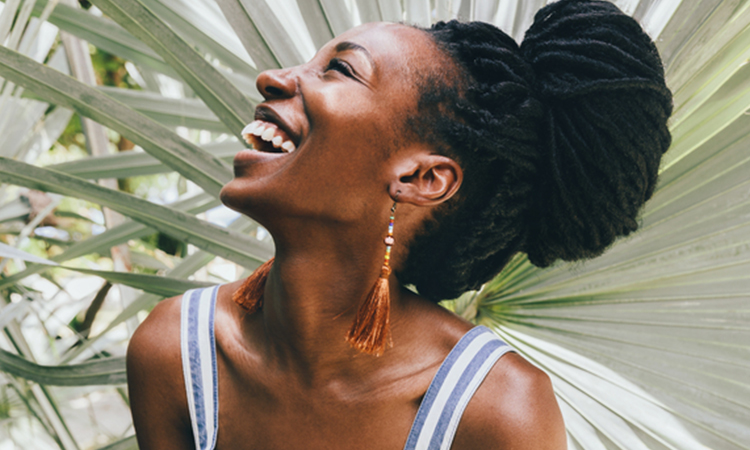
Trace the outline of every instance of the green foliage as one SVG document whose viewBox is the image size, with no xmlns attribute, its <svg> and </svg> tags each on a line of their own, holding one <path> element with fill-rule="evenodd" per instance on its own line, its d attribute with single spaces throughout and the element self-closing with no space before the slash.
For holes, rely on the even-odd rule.
<svg viewBox="0 0 750 450">
<path fill-rule="evenodd" d="M 140 87 L 127 70 L 125 66 L 126 60 L 103 50 L 93 47 L 91 53 L 91 58 L 96 75 L 97 85 L 109 86 L 127 89 L 131 89 L 140 90 Z"/>
<path fill-rule="evenodd" d="M 83 146 L 85 145 L 85 139 L 80 119 L 80 118 L 77 114 L 72 116 L 61 136 L 59 137 L 57 142 L 62 146 L 66 148 L 72 145 Z"/>
<path fill-rule="evenodd" d="M 163 233 L 155 233 L 140 240 L 147 244 L 152 248 L 161 250 L 168 254 L 180 257 L 186 256 L 188 248 L 185 242 L 175 239 L 168 235 Z"/>
</svg>

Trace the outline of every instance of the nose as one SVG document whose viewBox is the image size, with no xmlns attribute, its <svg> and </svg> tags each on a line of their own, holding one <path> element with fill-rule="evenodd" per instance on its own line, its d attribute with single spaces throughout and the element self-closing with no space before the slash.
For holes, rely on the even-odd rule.
<svg viewBox="0 0 750 450">
<path fill-rule="evenodd" d="M 257 77 L 256 86 L 261 95 L 267 100 L 293 97 L 297 89 L 297 81 L 292 69 L 279 69 L 267 70 L 263 72 Z"/>
</svg>

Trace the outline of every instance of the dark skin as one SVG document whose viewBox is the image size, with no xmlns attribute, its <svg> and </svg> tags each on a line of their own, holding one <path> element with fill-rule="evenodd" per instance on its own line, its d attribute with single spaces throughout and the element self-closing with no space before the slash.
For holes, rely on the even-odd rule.
<svg viewBox="0 0 750 450">
<path fill-rule="evenodd" d="M 219 418 L 218 449 L 402 449 L 423 396 L 442 361 L 472 325 L 435 304 L 399 286 L 395 275 L 390 275 L 392 347 L 379 357 L 357 353 L 344 339 L 357 310 L 378 275 L 384 252 L 383 239 L 391 206 L 398 197 L 393 267 L 399 269 L 408 251 L 408 243 L 434 209 L 458 192 L 464 175 L 459 164 L 420 143 L 408 143 L 400 134 L 399 122 L 416 107 L 418 93 L 413 81 L 416 69 L 447 63 L 429 37 L 420 30 L 393 24 L 369 24 L 347 32 L 328 44 L 306 65 L 262 73 L 256 84 L 266 100 L 258 109 L 257 116 L 281 126 L 298 147 L 294 153 L 241 152 L 235 159 L 235 179 L 222 190 L 223 203 L 256 219 L 272 233 L 276 247 L 276 259 L 265 289 L 263 310 L 248 316 L 231 298 L 241 281 L 220 287 L 215 318 L 219 384 Z M 567 447 L 563 422 L 548 376 L 515 353 L 508 353 L 497 362 L 469 404 L 456 432 L 453 449 L 561 450 Z M 141 450 L 194 449 L 180 357 L 180 296 L 161 302 L 137 330 L 128 348 L 128 378 L 133 416 Z"/>
</svg>

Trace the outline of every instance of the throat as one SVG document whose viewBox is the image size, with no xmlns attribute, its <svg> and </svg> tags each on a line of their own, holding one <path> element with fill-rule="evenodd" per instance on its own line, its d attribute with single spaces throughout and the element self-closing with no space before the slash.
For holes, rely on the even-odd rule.
<svg viewBox="0 0 750 450">
<path fill-rule="evenodd" d="M 359 309 L 378 278 L 377 267 L 358 269 L 354 263 L 343 265 L 318 259 L 307 264 L 296 258 L 290 259 L 278 253 L 265 285 L 262 319 L 270 352 L 290 364 L 299 365 L 301 370 L 313 377 L 321 376 L 319 372 L 346 370 L 347 365 L 368 365 L 370 360 L 376 361 L 378 357 L 361 353 L 350 345 L 345 338 L 352 328 Z M 391 300 L 391 320 L 400 313 L 398 306 L 400 300 L 398 284 L 394 277 L 390 280 Z"/>
</svg>

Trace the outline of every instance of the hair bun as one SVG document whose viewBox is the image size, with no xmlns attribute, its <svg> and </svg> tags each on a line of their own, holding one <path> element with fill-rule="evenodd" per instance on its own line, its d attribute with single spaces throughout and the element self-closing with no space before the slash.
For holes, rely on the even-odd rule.
<svg viewBox="0 0 750 450">
<path fill-rule="evenodd" d="M 559 259 L 570 261 L 599 255 L 617 238 L 637 229 L 637 215 L 642 205 L 653 194 L 661 157 L 672 141 L 666 124 L 672 109 L 671 94 L 665 84 L 662 64 L 654 44 L 635 20 L 621 12 L 614 4 L 603 1 L 561 0 L 539 10 L 520 47 L 521 53 L 535 72 L 534 92 L 548 107 L 545 136 L 542 142 L 533 206 L 529 214 L 525 250 L 533 264 L 544 267 Z"/>
</svg>

